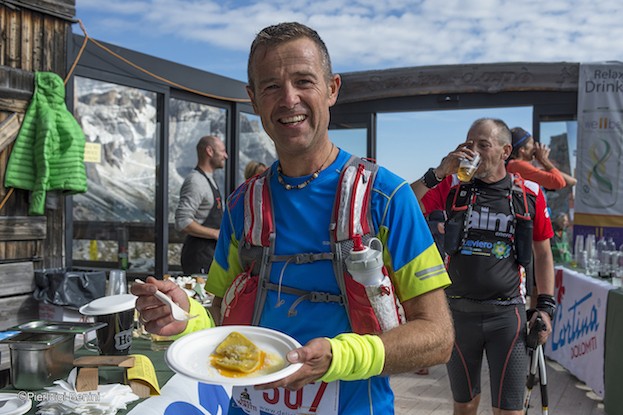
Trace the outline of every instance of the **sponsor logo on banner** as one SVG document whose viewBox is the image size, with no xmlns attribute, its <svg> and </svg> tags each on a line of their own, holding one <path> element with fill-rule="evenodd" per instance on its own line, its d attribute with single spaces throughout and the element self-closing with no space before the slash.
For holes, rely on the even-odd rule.
<svg viewBox="0 0 623 415">
<path fill-rule="evenodd" d="M 551 347 L 554 352 L 566 346 L 569 348 L 569 358 L 573 359 L 593 351 L 597 348 L 597 335 L 600 325 L 598 317 L 598 307 L 601 305 L 596 302 L 592 290 L 581 297 L 570 298 L 567 302 L 564 298 L 565 289 L 562 269 L 556 271 L 556 282 L 557 298 L 559 305 L 555 318 L 552 324 Z"/>
<path fill-rule="evenodd" d="M 603 397 L 604 391 L 604 369 L 606 317 L 608 293 L 613 287 L 600 279 L 590 277 L 572 270 L 556 266 L 555 283 L 555 294 L 558 306 L 552 326 L 552 331 L 544 350 L 546 356 L 556 361 L 568 370 L 580 380 L 586 383 L 598 396 Z"/>
</svg>

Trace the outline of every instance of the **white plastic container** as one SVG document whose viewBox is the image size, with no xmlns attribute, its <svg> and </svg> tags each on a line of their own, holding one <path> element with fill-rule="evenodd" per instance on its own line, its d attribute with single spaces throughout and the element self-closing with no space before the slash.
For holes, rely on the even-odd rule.
<svg viewBox="0 0 623 415">
<path fill-rule="evenodd" d="M 383 262 L 382 253 L 383 247 L 381 241 L 377 238 L 370 239 L 369 246 L 364 245 L 360 235 L 353 235 L 354 246 L 345 262 L 348 272 L 352 275 L 353 279 L 365 287 L 365 291 L 371 306 L 378 321 L 381 331 L 385 332 L 401 324 L 401 321 L 405 321 L 404 315 L 404 311 L 394 295 L 393 287 L 389 277 L 383 273 Z M 374 249 L 372 245 L 377 245 L 379 249 Z"/>
<path fill-rule="evenodd" d="M 345 261 L 347 269 L 356 281 L 365 286 L 379 286 L 385 277 L 382 271 L 383 264 L 382 251 L 382 244 L 379 239 L 373 237 L 370 241 L 370 245 L 377 243 L 380 247 L 379 251 L 369 246 L 364 245 L 360 235 L 354 235 L 354 246 L 350 253 L 349 257 Z"/>
</svg>

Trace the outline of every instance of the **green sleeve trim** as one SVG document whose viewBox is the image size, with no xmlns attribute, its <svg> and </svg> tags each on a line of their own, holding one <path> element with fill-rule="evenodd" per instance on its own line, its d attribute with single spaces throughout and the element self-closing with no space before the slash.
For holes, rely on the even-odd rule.
<svg viewBox="0 0 623 415">
<path fill-rule="evenodd" d="M 215 327 L 215 323 L 210 313 L 206 309 L 206 308 L 197 301 L 191 298 L 189 298 L 190 307 L 189 312 L 190 315 L 197 315 L 199 316 L 188 320 L 187 325 L 185 330 L 177 335 L 171 336 L 172 339 L 177 339 L 187 334 L 209 328 Z"/>
<path fill-rule="evenodd" d="M 344 333 L 335 337 L 326 339 L 331 343 L 332 351 L 332 361 L 328 371 L 318 380 L 326 382 L 330 382 L 338 380 L 350 381 L 359 380 L 364 380 L 374 376 L 380 375 L 383 369 L 385 361 L 385 354 L 384 345 L 380 337 L 373 335 L 360 335 L 353 333 Z"/>
</svg>

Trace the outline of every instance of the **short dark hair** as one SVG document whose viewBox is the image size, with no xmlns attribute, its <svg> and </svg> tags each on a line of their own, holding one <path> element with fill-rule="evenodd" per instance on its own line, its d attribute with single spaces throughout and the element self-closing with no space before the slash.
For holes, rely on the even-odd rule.
<svg viewBox="0 0 623 415">
<path fill-rule="evenodd" d="M 473 122 L 469 130 L 470 131 L 475 128 L 481 125 L 490 123 L 494 125 L 494 134 L 498 141 L 498 143 L 503 145 L 508 144 L 512 144 L 511 133 L 509 128 L 506 123 L 502 120 L 497 118 L 492 118 L 485 117 L 477 119 Z"/>
<path fill-rule="evenodd" d="M 197 143 L 196 148 L 198 159 L 198 160 L 202 160 L 203 157 L 205 157 L 205 150 L 208 146 L 212 146 L 213 147 L 216 140 L 220 140 L 217 136 L 208 135 L 206 136 L 201 137 Z"/>
<path fill-rule="evenodd" d="M 256 36 L 251 46 L 248 61 L 248 81 L 249 87 L 254 88 L 252 68 L 253 62 L 258 50 L 262 48 L 267 49 L 284 43 L 302 38 L 307 38 L 313 41 L 316 45 L 321 54 L 323 67 L 325 72 L 325 76 L 328 81 L 332 75 L 331 62 L 327 47 L 317 32 L 309 27 L 297 22 L 285 22 L 263 28 Z"/>
</svg>

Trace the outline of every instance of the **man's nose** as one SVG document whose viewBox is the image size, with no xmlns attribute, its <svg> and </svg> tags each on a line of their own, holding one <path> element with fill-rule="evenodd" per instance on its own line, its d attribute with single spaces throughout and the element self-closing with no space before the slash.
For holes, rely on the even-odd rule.
<svg viewBox="0 0 623 415">
<path fill-rule="evenodd" d="M 300 102 L 300 98 L 299 94 L 298 89 L 291 84 L 287 83 L 281 88 L 282 94 L 281 99 L 282 105 L 288 108 L 293 108 Z"/>
</svg>

